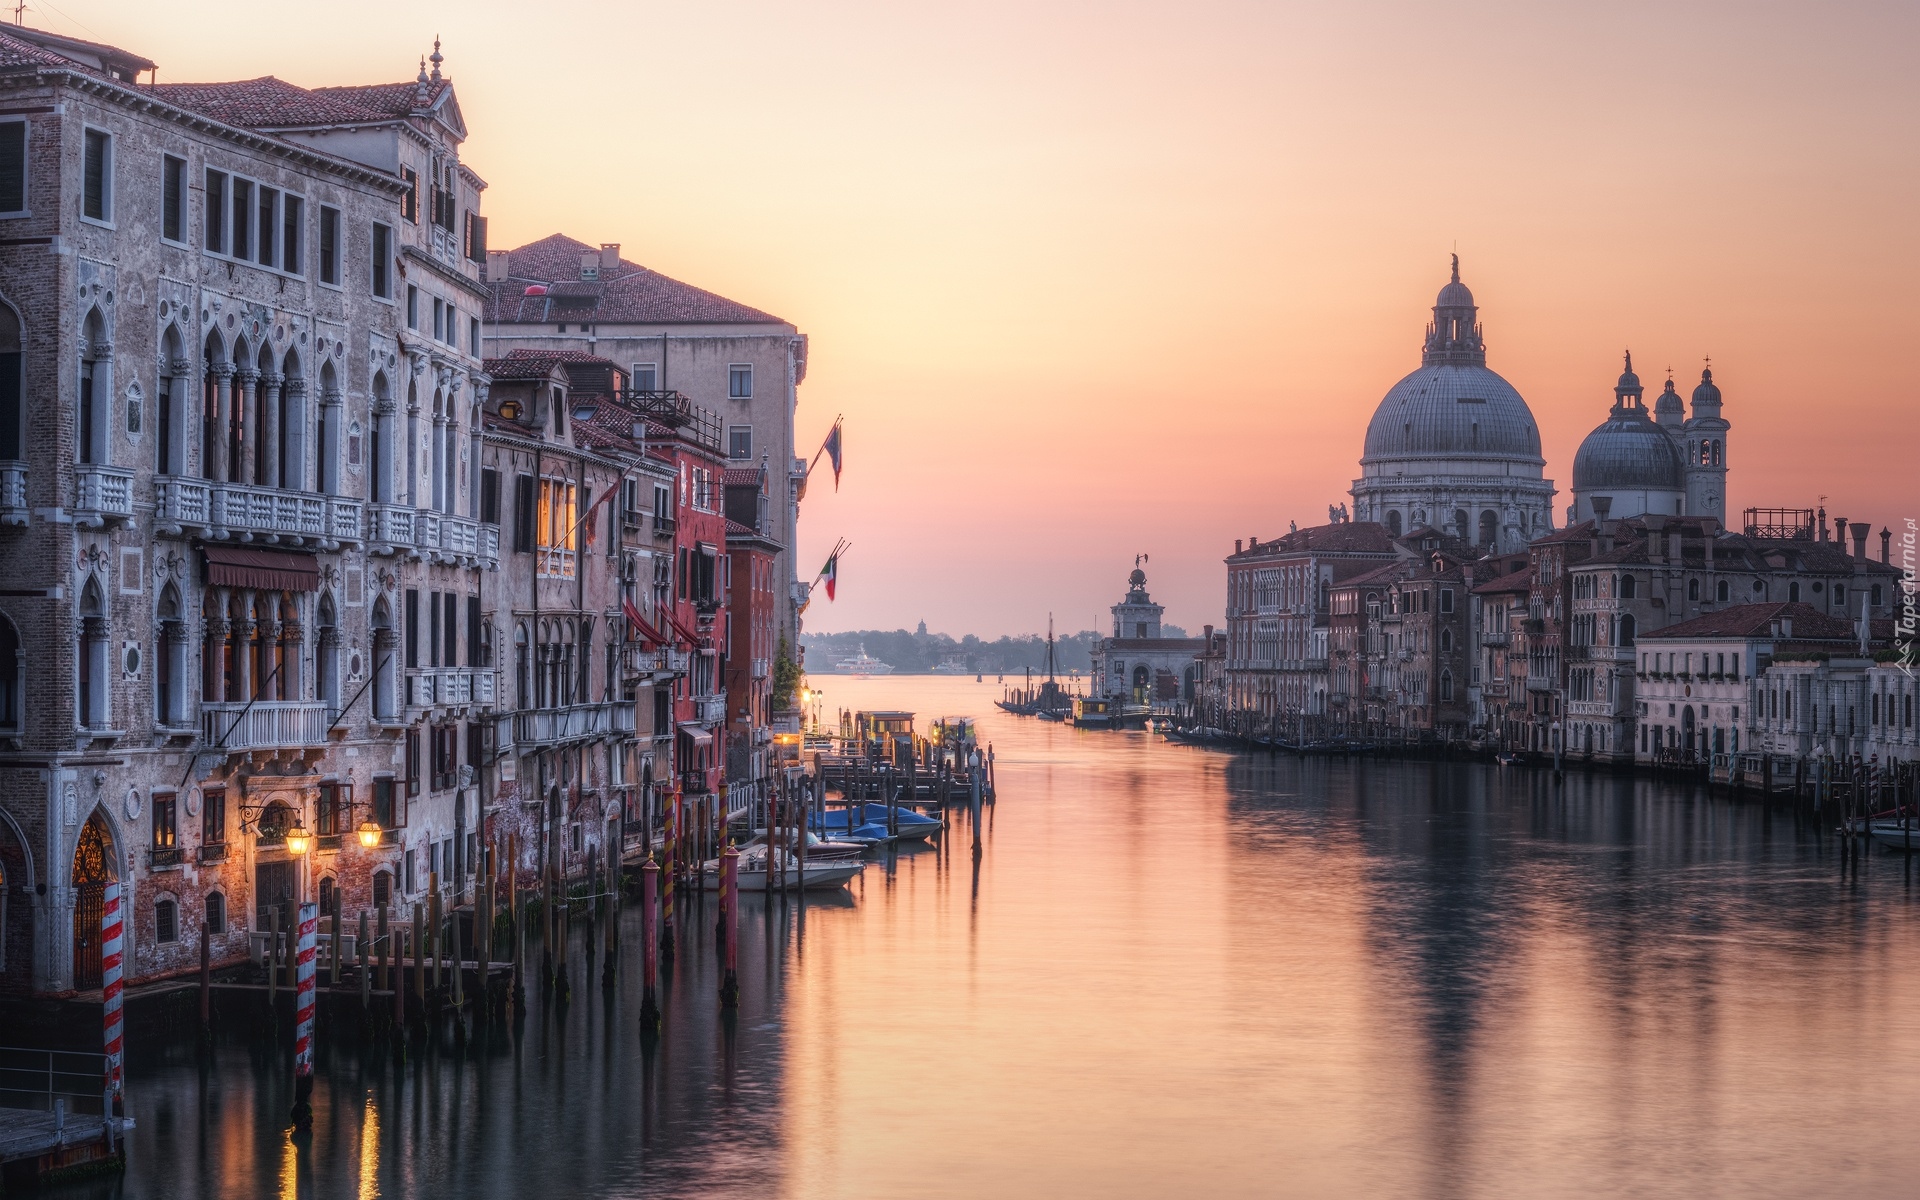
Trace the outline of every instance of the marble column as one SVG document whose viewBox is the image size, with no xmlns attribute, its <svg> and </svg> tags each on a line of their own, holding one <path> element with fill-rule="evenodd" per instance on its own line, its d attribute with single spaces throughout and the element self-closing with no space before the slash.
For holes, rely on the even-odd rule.
<svg viewBox="0 0 1920 1200">
<path fill-rule="evenodd" d="M 256 440 L 252 423 L 258 419 L 257 406 L 259 371 L 243 368 L 237 372 L 241 392 L 234 404 L 234 419 L 232 427 L 233 448 L 230 481 L 251 485 L 257 481 L 257 466 Z"/>
<path fill-rule="evenodd" d="M 203 466 L 206 477 L 217 482 L 227 482 L 230 478 L 230 463 L 234 369 L 228 364 L 216 364 L 211 368 L 215 386 L 215 407 L 213 436 L 204 440 L 211 450 L 211 461 Z"/>
<path fill-rule="evenodd" d="M 261 375 L 260 410 L 260 424 L 258 482 L 269 487 L 281 487 L 280 461 L 282 456 L 280 406 L 284 375 L 274 372 Z"/>
</svg>

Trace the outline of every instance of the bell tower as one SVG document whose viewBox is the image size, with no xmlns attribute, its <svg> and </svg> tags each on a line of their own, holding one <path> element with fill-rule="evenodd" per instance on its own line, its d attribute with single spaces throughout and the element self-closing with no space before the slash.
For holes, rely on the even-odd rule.
<svg viewBox="0 0 1920 1200">
<path fill-rule="evenodd" d="M 1728 462 L 1726 446 L 1730 423 L 1722 416 L 1722 396 L 1713 379 L 1709 361 L 1691 398 L 1691 415 L 1678 430 L 1687 463 L 1687 511 L 1691 514 L 1713 516 L 1724 526 L 1726 522 Z"/>
</svg>

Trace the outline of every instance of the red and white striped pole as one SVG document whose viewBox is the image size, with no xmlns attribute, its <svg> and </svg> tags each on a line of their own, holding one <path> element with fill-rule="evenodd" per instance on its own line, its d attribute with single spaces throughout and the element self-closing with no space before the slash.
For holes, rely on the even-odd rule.
<svg viewBox="0 0 1920 1200">
<path fill-rule="evenodd" d="M 112 1119 L 121 1096 L 123 1077 L 123 1029 L 122 1008 L 123 924 L 120 901 L 122 888 L 118 882 L 109 882 L 105 886 L 102 926 L 102 979 L 105 1067 L 103 1100 L 108 1146 L 112 1148 L 113 1132 Z"/>
<path fill-rule="evenodd" d="M 298 911 L 296 959 L 295 1099 L 291 1119 L 297 1130 L 306 1131 L 312 1127 L 313 1047 L 316 980 L 316 955 L 318 904 L 309 902 L 300 904 Z"/>
</svg>

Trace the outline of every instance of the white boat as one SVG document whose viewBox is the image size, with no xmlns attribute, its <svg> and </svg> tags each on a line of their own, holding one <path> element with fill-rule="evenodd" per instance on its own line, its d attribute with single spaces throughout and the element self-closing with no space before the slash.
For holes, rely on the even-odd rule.
<svg viewBox="0 0 1920 1200">
<path fill-rule="evenodd" d="M 1897 818 L 1875 818 L 1869 824 L 1868 829 L 1871 837 L 1882 846 L 1898 850 L 1920 850 L 1920 818 L 1909 818 L 1904 822 Z"/>
<path fill-rule="evenodd" d="M 837 662 L 833 668 L 833 673 L 858 676 L 887 675 L 895 669 L 889 664 L 868 655 L 862 645 L 855 656 Z"/>
<path fill-rule="evenodd" d="M 807 835 L 806 852 L 809 863 L 816 861 L 849 860 L 860 859 L 867 848 L 865 844 L 849 841 L 838 841 L 824 840 L 809 831 Z M 753 835 L 739 847 L 743 850 L 766 845 L 767 831 L 762 828 L 754 831 Z M 782 839 L 784 848 L 791 850 L 793 841 L 792 836 Z"/>
<path fill-rule="evenodd" d="M 955 658 L 945 658 L 930 669 L 932 674 L 955 675 L 961 675 L 973 673 L 962 660 Z"/>
<path fill-rule="evenodd" d="M 778 888 L 783 865 L 787 887 L 798 886 L 807 890 L 840 888 L 864 870 L 865 860 L 836 859 L 825 861 L 808 860 L 803 872 L 797 859 L 785 850 L 775 850 L 773 883 Z M 766 891 L 768 879 L 768 853 L 764 845 L 740 851 L 737 865 L 739 889 L 743 894 Z M 702 863 L 701 886 L 704 891 L 720 891 L 720 861 L 716 858 Z"/>
</svg>

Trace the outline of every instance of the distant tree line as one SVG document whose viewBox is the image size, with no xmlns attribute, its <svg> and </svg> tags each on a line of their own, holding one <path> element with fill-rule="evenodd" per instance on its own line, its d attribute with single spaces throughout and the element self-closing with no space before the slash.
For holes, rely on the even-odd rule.
<svg viewBox="0 0 1920 1200">
<path fill-rule="evenodd" d="M 990 642 L 969 634 L 958 639 L 946 634 L 925 632 L 923 624 L 920 630 L 868 630 L 829 634 L 802 634 L 807 672 L 815 675 L 832 674 L 834 664 L 865 649 L 867 654 L 891 665 L 897 673 L 926 673 L 944 661 L 955 661 L 970 672 L 1020 674 L 1030 667 L 1037 671 L 1045 670 L 1046 644 L 1044 636 L 1001 637 Z M 1101 635 L 1091 630 L 1055 637 L 1056 670 L 1089 672 L 1091 646 Z M 1166 636 L 1184 636 L 1178 632 L 1167 632 Z"/>
</svg>

